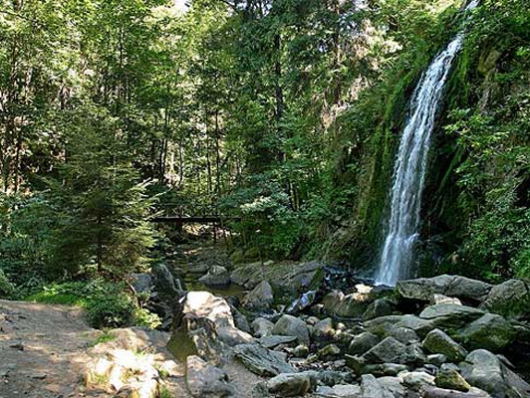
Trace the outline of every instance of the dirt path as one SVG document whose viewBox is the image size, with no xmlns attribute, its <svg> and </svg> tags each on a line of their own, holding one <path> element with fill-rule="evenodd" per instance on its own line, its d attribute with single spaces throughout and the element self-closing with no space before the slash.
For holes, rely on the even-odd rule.
<svg viewBox="0 0 530 398">
<path fill-rule="evenodd" d="M 86 349 L 95 339 L 98 332 L 87 326 L 79 309 L 62 306 L 45 305 L 21 302 L 0 301 L 0 398 L 26 397 L 45 398 L 74 397 L 87 360 Z"/>
</svg>

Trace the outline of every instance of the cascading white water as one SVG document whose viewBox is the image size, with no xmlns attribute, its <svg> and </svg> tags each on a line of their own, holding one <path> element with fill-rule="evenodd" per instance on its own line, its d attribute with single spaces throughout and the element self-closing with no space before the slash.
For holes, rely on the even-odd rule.
<svg viewBox="0 0 530 398">
<path fill-rule="evenodd" d="M 417 239 L 421 201 L 431 136 L 434 127 L 435 117 L 452 64 L 454 59 L 462 47 L 463 41 L 462 32 L 436 57 L 424 74 L 415 91 L 411 105 L 411 115 L 403 132 L 394 168 L 393 183 L 391 190 L 390 215 L 387 227 L 387 233 L 381 253 L 379 267 L 375 280 L 377 284 L 395 285 L 398 280 L 409 277 L 414 245 Z M 478 4 L 478 0 L 474 0 L 468 5 L 467 10 L 475 8 Z"/>
</svg>

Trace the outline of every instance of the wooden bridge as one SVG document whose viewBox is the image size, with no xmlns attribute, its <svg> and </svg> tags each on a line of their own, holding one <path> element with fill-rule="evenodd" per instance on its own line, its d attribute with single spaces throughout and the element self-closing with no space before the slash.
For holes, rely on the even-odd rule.
<svg viewBox="0 0 530 398">
<path fill-rule="evenodd" d="M 193 223 L 207 224 L 222 225 L 227 222 L 236 221 L 241 221 L 241 217 L 221 214 L 216 206 L 210 205 L 206 206 L 183 204 L 180 203 L 176 204 L 166 204 L 162 205 L 163 209 L 161 214 L 152 219 L 153 222 L 158 223 L 174 223 L 178 224 Z"/>
</svg>

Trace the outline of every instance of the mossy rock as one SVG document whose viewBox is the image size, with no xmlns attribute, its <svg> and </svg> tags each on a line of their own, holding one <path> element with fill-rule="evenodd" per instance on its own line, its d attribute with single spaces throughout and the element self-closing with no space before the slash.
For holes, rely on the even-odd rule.
<svg viewBox="0 0 530 398">
<path fill-rule="evenodd" d="M 443 369 L 436 374 L 435 382 L 436 386 L 441 388 L 460 391 L 464 392 L 468 392 L 471 388 L 469 384 L 456 370 L 452 369 Z"/>
</svg>

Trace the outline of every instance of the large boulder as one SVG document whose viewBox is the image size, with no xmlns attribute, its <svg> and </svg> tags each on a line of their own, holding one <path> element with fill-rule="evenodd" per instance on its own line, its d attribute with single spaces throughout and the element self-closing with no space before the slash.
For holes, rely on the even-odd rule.
<svg viewBox="0 0 530 398">
<path fill-rule="evenodd" d="M 235 357 L 242 362 L 245 367 L 255 374 L 262 376 L 276 376 L 282 373 L 294 373 L 294 369 L 286 362 L 285 357 L 282 353 L 270 350 L 260 345 L 254 344 L 243 344 L 235 347 L 234 350 Z"/>
<path fill-rule="evenodd" d="M 458 362 L 463 360 L 467 356 L 467 351 L 444 332 L 436 328 L 427 335 L 423 342 L 424 349 L 433 354 L 444 354 L 451 362 Z"/>
<path fill-rule="evenodd" d="M 311 262 L 298 264 L 288 263 L 264 263 L 258 262 L 256 263 L 242 265 L 236 268 L 230 275 L 232 282 L 248 289 L 252 289 L 262 281 L 265 280 L 269 281 L 272 287 L 278 289 L 296 292 L 308 287 L 315 278 L 317 272 L 323 268 L 324 264 L 317 262 Z"/>
<path fill-rule="evenodd" d="M 527 281 L 513 279 L 505 282 L 492 288 L 487 298 L 481 306 L 491 312 L 506 316 L 515 316 L 530 313 L 530 285 Z"/>
<path fill-rule="evenodd" d="M 218 331 L 223 328 L 227 328 L 226 331 L 236 330 L 234 321 L 230 307 L 226 301 L 222 298 L 215 296 L 208 292 L 190 292 L 180 299 L 175 309 L 173 320 L 172 341 L 187 346 L 195 346 L 194 353 L 211 362 L 217 364 L 222 363 L 227 352 L 226 347 L 222 340 L 218 336 Z M 224 336 L 228 337 L 228 333 L 224 333 Z"/>
<path fill-rule="evenodd" d="M 329 315 L 347 318 L 361 318 L 371 301 L 369 293 L 358 292 L 345 295 L 344 293 L 338 290 L 334 290 L 325 296 L 322 302 L 326 311 Z"/>
<path fill-rule="evenodd" d="M 218 398 L 232 396 L 235 394 L 235 389 L 228 382 L 228 375 L 222 370 L 209 364 L 197 356 L 189 356 L 187 359 L 186 384 L 192 396 L 200 398 L 204 397 Z"/>
<path fill-rule="evenodd" d="M 432 330 L 436 327 L 432 321 L 418 317 L 414 315 L 406 314 L 408 315 L 391 315 L 377 318 L 364 322 L 364 325 L 367 330 L 377 335 L 385 337 L 391 335 L 393 330 L 401 327 L 411 329 L 420 337 L 424 337 Z"/>
<path fill-rule="evenodd" d="M 374 334 L 369 332 L 363 332 L 362 334 L 356 335 L 349 345 L 348 352 L 353 355 L 362 355 L 380 342 L 380 338 Z"/>
<path fill-rule="evenodd" d="M 267 281 L 263 280 L 251 291 L 246 295 L 243 301 L 243 307 L 253 310 L 258 310 L 267 308 L 273 303 L 274 297 L 272 286 Z"/>
<path fill-rule="evenodd" d="M 403 298 L 429 302 L 433 299 L 434 294 L 441 294 L 451 297 L 456 297 L 476 302 L 482 302 L 491 290 L 492 286 L 486 283 L 480 281 L 474 280 L 460 276 L 442 275 L 432 278 L 424 278 L 401 281 L 397 282 L 397 291 Z"/>
<path fill-rule="evenodd" d="M 530 396 L 530 386 L 513 373 L 508 370 L 497 356 L 486 350 L 480 349 L 472 352 L 467 356 L 465 362 L 460 363 L 461 373 L 462 375 L 470 385 L 481 389 L 489 393 L 496 398 L 513 398 L 526 397 Z"/>
<path fill-rule="evenodd" d="M 224 267 L 217 265 L 213 265 L 210 269 L 206 275 L 202 276 L 198 281 L 208 286 L 225 286 L 230 284 L 230 276 L 228 270 Z"/>
<path fill-rule="evenodd" d="M 397 398 L 400 396 L 396 396 L 394 391 L 395 385 L 390 386 L 390 385 L 386 383 L 382 383 L 376 378 L 372 375 L 367 374 L 361 376 L 361 394 L 358 396 L 365 398 Z"/>
<path fill-rule="evenodd" d="M 205 291 L 196 291 L 187 293 L 182 312 L 185 317 L 190 319 L 195 318 L 206 318 L 213 322 L 218 327 L 230 326 L 235 327 L 234 321 L 229 304 L 222 298 Z"/>
<path fill-rule="evenodd" d="M 363 359 L 368 363 L 372 364 L 393 363 L 402 363 L 404 355 L 406 351 L 406 346 L 397 340 L 391 337 L 388 337 L 382 341 L 378 344 L 373 347 L 369 350 L 363 355 Z"/>
<path fill-rule="evenodd" d="M 363 321 L 365 321 L 384 316 L 392 315 L 396 308 L 393 302 L 389 299 L 385 298 L 380 298 L 382 299 L 377 299 L 369 305 L 363 315 Z"/>
<path fill-rule="evenodd" d="M 437 304 L 425 308 L 420 314 L 420 318 L 431 321 L 436 327 L 445 329 L 458 328 L 462 327 L 484 315 L 486 313 L 479 309 L 462 305 L 448 304 Z"/>
<path fill-rule="evenodd" d="M 517 332 L 512 324 L 499 315 L 487 313 L 458 332 L 457 337 L 470 349 L 477 349 L 482 348 L 494 352 L 499 352 L 514 342 L 517 336 Z"/>
<path fill-rule="evenodd" d="M 218 339 L 222 342 L 231 347 L 236 346 L 240 344 L 247 344 L 255 342 L 254 338 L 249 334 L 235 327 L 229 326 L 225 326 L 216 329 Z"/>
<path fill-rule="evenodd" d="M 290 315 L 285 314 L 279 319 L 272 330 L 272 334 L 276 335 L 291 336 L 296 336 L 299 342 L 303 344 L 310 345 L 310 339 L 309 330 L 306 323 L 300 319 Z"/>
</svg>

